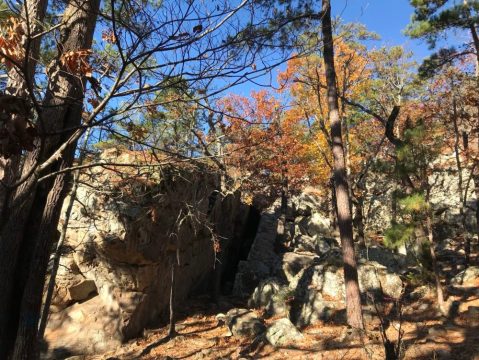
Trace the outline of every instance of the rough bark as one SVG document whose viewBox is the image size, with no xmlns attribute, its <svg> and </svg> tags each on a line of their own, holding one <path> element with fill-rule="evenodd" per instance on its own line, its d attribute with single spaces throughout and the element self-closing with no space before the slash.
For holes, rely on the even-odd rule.
<svg viewBox="0 0 479 360">
<path fill-rule="evenodd" d="M 356 258 L 354 249 L 352 219 L 350 205 L 349 188 L 346 171 L 342 133 L 339 111 L 335 69 L 334 68 L 334 47 L 332 34 L 331 13 L 331 7 L 330 0 L 322 0 L 322 29 L 324 45 L 323 53 L 326 75 L 329 118 L 331 130 L 331 138 L 333 143 L 334 173 L 335 190 L 337 203 L 338 221 L 343 255 L 346 292 L 347 322 L 350 326 L 360 329 L 364 328 L 362 315 Z"/>
<path fill-rule="evenodd" d="M 2 358 L 25 359 L 35 359 L 37 334 L 45 274 L 52 245 L 57 237 L 57 226 L 62 203 L 66 193 L 68 174 L 61 174 L 39 184 L 37 179 L 48 172 L 66 168 L 72 164 L 76 143 L 72 143 L 63 153 L 62 157 L 42 172 L 34 174 L 17 189 L 10 206 L 9 216 L 1 230 L 0 237 L 0 268 L 2 276 L 0 287 L 0 303 L 11 310 L 0 324 L 0 334 L 9 334 L 7 339 L 0 342 L 0 354 Z M 35 149 L 26 156 L 23 173 L 27 174 L 50 157 L 69 136 L 68 132 L 55 136 L 46 136 L 50 132 L 56 132 L 80 125 L 85 82 L 81 75 L 69 73 L 63 69 L 60 60 L 61 55 L 69 51 L 90 48 L 99 7 L 99 0 L 78 2 L 71 0 L 66 8 L 64 15 L 64 25 L 61 30 L 58 55 L 49 68 L 49 84 L 39 117 L 39 135 Z"/>
<path fill-rule="evenodd" d="M 36 65 L 39 54 L 40 42 L 39 38 L 32 40 L 32 36 L 41 31 L 41 25 L 44 20 L 47 4 L 47 0 L 26 0 L 23 6 L 21 16 L 23 20 L 22 26 L 25 33 L 23 47 L 26 55 L 21 68 L 13 67 L 8 73 L 8 79 L 6 89 L 7 94 L 27 99 L 34 85 L 33 79 Z M 0 178 L 2 182 L 0 189 L 0 229 L 4 225 L 12 213 L 10 205 L 15 189 L 8 187 L 17 180 L 21 172 L 21 155 L 15 155 L 7 159 L 0 158 Z M 12 237 L 10 242 L 0 234 L 0 270 L 1 278 L 0 282 L 7 287 L 0 287 L 0 303 L 4 306 L 9 303 L 5 301 L 10 297 L 12 291 L 11 272 L 15 268 L 17 256 L 16 252 L 8 252 L 18 246 Z M 6 349 L 12 346 L 15 334 L 9 330 L 10 317 L 14 309 L 7 311 L 0 312 L 0 358 L 6 358 Z M 5 267 L 10 267 L 9 272 L 4 271 Z"/>
<path fill-rule="evenodd" d="M 62 202 L 66 194 L 67 174 L 61 174 L 55 178 L 54 184 L 49 192 L 45 202 L 43 214 L 37 228 L 35 225 L 36 235 L 27 231 L 26 233 L 35 239 L 35 250 L 32 257 L 20 304 L 20 313 L 14 351 L 12 358 L 13 360 L 28 359 L 38 359 L 37 344 L 38 324 L 40 316 L 43 290 L 44 286 L 46 271 L 52 243 L 52 239 L 58 238 L 55 235 L 60 213 Z M 63 165 L 60 169 L 69 167 L 68 161 L 64 161 Z M 40 208 L 37 202 L 33 208 Z"/>
<path fill-rule="evenodd" d="M 48 320 L 50 307 L 54 292 L 56 279 L 61 257 L 61 253 L 66 234 L 71 213 L 76 195 L 76 193 L 78 186 L 78 173 L 75 174 L 73 186 L 70 197 L 64 217 L 64 221 L 54 255 L 53 260 L 52 269 L 50 275 L 46 292 L 46 295 L 40 320 L 38 335 L 39 340 L 43 339 Z"/>
<path fill-rule="evenodd" d="M 334 175 L 330 177 L 329 184 L 329 190 L 331 193 L 331 200 L 330 217 L 332 221 L 332 227 L 336 230 L 338 230 L 338 213 L 336 197 L 336 193 L 334 181 Z"/>
</svg>

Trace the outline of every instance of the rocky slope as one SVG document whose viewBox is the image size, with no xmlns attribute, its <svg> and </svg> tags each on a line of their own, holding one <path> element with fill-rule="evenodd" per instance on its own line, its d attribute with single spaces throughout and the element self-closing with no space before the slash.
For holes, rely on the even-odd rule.
<svg viewBox="0 0 479 360">
<path fill-rule="evenodd" d="M 274 206 L 263 214 L 258 231 L 247 260 L 240 263 L 234 286 L 234 295 L 249 297 L 248 305 L 253 308 L 265 308 L 267 316 L 284 316 L 300 327 L 311 325 L 320 320 L 328 320 L 335 316 L 344 316 L 345 292 L 341 252 L 329 219 L 320 212 L 322 199 L 311 190 L 304 192 L 301 196 L 293 198 L 289 208 L 286 224 L 286 238 L 282 241 L 276 236 L 279 219 L 279 208 Z M 368 253 L 358 254 L 360 288 L 365 297 L 399 299 L 403 290 L 403 284 L 398 270 L 403 258 L 389 250 L 377 246 L 368 249 Z"/>
<path fill-rule="evenodd" d="M 329 219 L 321 210 L 325 200 L 313 189 L 306 189 L 301 195 L 290 199 L 284 225 L 280 219 L 279 202 L 262 212 L 252 246 L 244 238 L 253 209 L 241 203 L 239 194 L 219 195 L 217 178 L 207 169 L 199 169 L 192 166 L 164 167 L 161 172 L 146 161 L 144 166 L 134 173 L 113 167 L 92 171 L 83 178 L 71 217 L 46 336 L 49 358 L 63 358 L 70 354 L 94 354 L 103 353 L 143 334 L 145 327 L 158 324 L 167 311 L 170 286 L 170 269 L 179 249 L 180 260 L 175 297 L 180 302 L 195 291 L 210 291 L 222 278 L 234 276 L 233 295 L 240 300 L 237 307 L 225 307 L 224 313 L 216 315 L 216 320 L 228 328 L 230 335 L 248 338 L 254 343 L 258 337 L 278 347 L 304 340 L 301 333 L 305 328 L 326 322 L 345 323 L 345 296 L 341 253 L 336 234 Z M 364 298 L 364 313 L 367 320 L 376 317 L 375 303 L 390 304 L 403 295 L 408 258 L 369 241 L 369 248 L 358 251 L 360 287 Z M 377 198 L 367 206 L 378 206 L 370 215 L 367 226 L 373 229 L 389 222 L 387 191 L 382 202 Z M 450 196 L 448 209 L 437 216 L 437 221 L 450 222 L 456 219 L 457 202 Z M 102 154 L 103 160 L 127 163 L 142 161 L 134 154 Z M 438 256 L 454 251 L 454 259 L 459 259 L 449 239 L 441 239 Z M 442 193 L 436 193 L 432 204 L 440 211 Z M 471 270 L 463 276 L 478 278 Z M 453 186 L 453 178 L 445 178 L 445 183 Z M 284 238 L 278 235 L 280 228 L 285 228 Z M 454 265 L 456 274 L 460 269 L 460 263 Z"/>
</svg>

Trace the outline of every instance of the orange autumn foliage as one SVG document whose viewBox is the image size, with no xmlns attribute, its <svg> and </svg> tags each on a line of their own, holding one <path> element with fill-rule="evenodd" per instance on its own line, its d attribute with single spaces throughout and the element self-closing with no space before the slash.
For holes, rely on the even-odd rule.
<svg viewBox="0 0 479 360">
<path fill-rule="evenodd" d="M 310 157 L 316 159 L 313 169 L 317 181 L 323 189 L 328 188 L 331 175 L 332 154 L 330 148 L 329 126 L 325 78 L 323 60 L 319 55 L 314 54 L 307 57 L 294 59 L 288 62 L 286 70 L 280 74 L 278 80 L 282 87 L 281 92 L 290 94 L 293 110 L 306 120 L 310 128 L 307 147 L 306 151 Z M 373 121 L 358 120 L 354 110 L 348 107 L 340 98 L 339 102 L 343 123 L 349 169 L 353 175 L 359 172 L 364 162 L 365 157 L 380 143 L 383 131 L 377 123 Z M 335 40 L 335 64 L 337 75 L 338 88 L 340 95 L 350 99 L 356 99 L 368 83 L 371 74 L 368 65 L 368 60 L 363 51 L 364 49 L 356 45 L 347 43 L 340 39 Z"/>
<path fill-rule="evenodd" d="M 305 128 L 296 112 L 284 110 L 277 99 L 266 91 L 252 92 L 251 98 L 235 95 L 231 95 L 221 100 L 220 106 L 227 115 L 224 120 L 223 131 L 228 139 L 227 152 L 231 154 L 227 160 L 229 166 L 239 170 L 243 188 L 253 192 L 269 193 L 276 196 L 280 190 L 284 180 L 287 179 L 289 189 L 294 192 L 300 190 L 304 185 L 312 183 L 312 162 L 307 153 L 307 146 L 304 142 Z"/>
<path fill-rule="evenodd" d="M 74 51 L 70 51 L 63 54 L 60 59 L 60 63 L 64 66 L 69 73 L 79 76 L 92 77 L 92 68 L 87 59 L 92 55 L 92 49 L 82 49 Z"/>
<path fill-rule="evenodd" d="M 0 31 L 0 63 L 4 63 L 9 70 L 13 65 L 13 63 L 18 63 L 22 61 L 25 55 L 24 49 L 22 45 L 22 40 L 24 33 L 23 28 L 19 20 L 12 17 L 8 19 L 8 20 L 5 26 Z"/>
</svg>

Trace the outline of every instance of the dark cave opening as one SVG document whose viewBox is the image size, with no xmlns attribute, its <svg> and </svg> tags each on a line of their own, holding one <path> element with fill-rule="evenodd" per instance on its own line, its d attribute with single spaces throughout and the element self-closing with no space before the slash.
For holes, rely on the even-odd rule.
<svg viewBox="0 0 479 360">
<path fill-rule="evenodd" d="M 225 295 L 231 294 L 239 262 L 247 259 L 249 253 L 257 232 L 261 217 L 261 211 L 254 206 L 250 206 L 247 218 L 241 232 L 232 242 L 228 250 L 228 254 L 225 262 L 221 282 L 222 293 Z"/>
</svg>

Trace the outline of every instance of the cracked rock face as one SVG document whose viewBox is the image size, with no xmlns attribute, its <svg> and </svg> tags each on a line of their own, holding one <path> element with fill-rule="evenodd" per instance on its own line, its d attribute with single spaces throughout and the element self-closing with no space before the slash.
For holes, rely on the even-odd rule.
<svg viewBox="0 0 479 360">
<path fill-rule="evenodd" d="M 247 261 L 240 267 L 236 277 L 235 288 L 249 289 L 249 307 L 265 309 L 266 316 L 286 316 L 297 326 L 306 326 L 321 320 L 328 320 L 340 314 L 345 305 L 345 292 L 342 255 L 329 220 L 321 211 L 321 198 L 313 193 L 306 193 L 294 198 L 286 224 L 287 236 L 283 250 L 276 250 L 275 245 L 277 239 L 276 232 L 279 215 L 278 208 L 274 206 L 266 211 L 261 218 L 260 227 Z M 396 299 L 400 297 L 403 286 L 398 270 L 403 259 L 387 249 L 379 247 L 371 247 L 366 254 L 359 254 L 362 258 L 358 263 L 358 273 L 362 294 Z M 246 276 L 249 280 L 248 286 L 244 286 Z M 364 257 L 371 259 L 368 262 Z"/>
<path fill-rule="evenodd" d="M 176 301 L 182 301 L 191 291 L 210 285 L 215 263 L 215 255 L 210 227 L 214 226 L 224 239 L 235 239 L 245 220 L 247 214 L 238 194 L 231 194 L 223 198 L 210 196 L 217 187 L 216 176 L 187 167 L 183 169 L 162 169 L 161 178 L 157 174 L 147 178 L 111 171 L 94 173 L 80 186 L 70 219 L 65 247 L 68 251 L 63 259 L 56 285 L 57 292 L 51 309 L 57 321 L 51 321 L 47 329 L 51 348 L 62 347 L 62 338 L 68 335 L 69 329 L 96 329 L 94 335 L 89 331 L 80 331 L 68 341 L 68 347 L 75 350 L 73 354 L 93 354 L 101 351 L 92 339 L 124 341 L 140 335 L 147 325 L 156 322 L 166 314 L 169 301 L 171 263 L 176 256 L 177 246 L 180 254 L 180 267 L 177 272 Z M 116 162 L 131 162 L 135 159 L 117 159 Z M 227 248 L 229 240 L 225 240 L 223 246 Z M 62 324 L 60 319 L 69 319 Z M 96 294 L 92 300 L 84 301 Z"/>
</svg>

